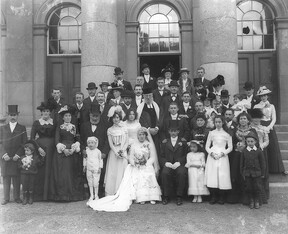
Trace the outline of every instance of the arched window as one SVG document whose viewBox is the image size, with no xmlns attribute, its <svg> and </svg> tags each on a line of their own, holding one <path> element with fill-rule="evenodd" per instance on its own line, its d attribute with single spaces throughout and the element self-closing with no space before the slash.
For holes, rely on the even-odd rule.
<svg viewBox="0 0 288 234">
<path fill-rule="evenodd" d="M 238 46 L 238 50 L 258 50 L 273 49 L 275 48 L 274 37 L 274 31 L 273 14 L 270 8 L 266 5 L 260 2 L 256 1 L 244 1 L 237 5 L 237 24 Z"/>
<path fill-rule="evenodd" d="M 51 15 L 48 22 L 49 29 L 48 32 L 48 54 L 52 55 L 59 54 L 73 54 L 73 55 L 81 53 L 81 10 L 73 6 L 62 6 L 54 11 Z"/>
<path fill-rule="evenodd" d="M 176 52 L 180 52 L 180 43 L 179 22 L 178 24 L 179 18 L 176 12 L 169 6 L 162 4 L 154 4 L 145 8 L 140 14 L 138 19 L 140 24 L 139 29 L 139 53 L 152 53 L 154 52 L 159 53 Z"/>
</svg>

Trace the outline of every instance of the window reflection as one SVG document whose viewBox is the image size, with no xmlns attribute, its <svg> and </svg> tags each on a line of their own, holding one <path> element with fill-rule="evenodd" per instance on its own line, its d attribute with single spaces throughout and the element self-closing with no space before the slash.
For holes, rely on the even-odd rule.
<svg viewBox="0 0 288 234">
<path fill-rule="evenodd" d="M 61 7 L 55 10 L 52 14 L 49 20 L 49 29 L 48 33 L 49 43 L 49 47 L 48 54 L 77 54 L 81 53 L 81 10 L 75 7 L 71 7 L 67 6 L 68 7 Z"/>
<path fill-rule="evenodd" d="M 240 3 L 237 7 L 237 20 L 238 50 L 253 50 L 274 49 L 274 31 L 273 14 L 269 7 L 265 5 L 258 1 L 247 1 Z"/>
<path fill-rule="evenodd" d="M 176 12 L 172 8 L 167 5 L 163 4 L 154 4 L 144 9 L 139 16 L 139 52 L 147 53 L 148 52 L 178 52 L 180 51 L 179 36 L 180 36 L 179 29 L 179 18 Z"/>
</svg>

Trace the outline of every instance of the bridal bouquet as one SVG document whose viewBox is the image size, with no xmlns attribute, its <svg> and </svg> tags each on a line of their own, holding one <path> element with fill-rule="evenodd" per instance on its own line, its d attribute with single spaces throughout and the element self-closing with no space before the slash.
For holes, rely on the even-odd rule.
<svg viewBox="0 0 288 234">
<path fill-rule="evenodd" d="M 144 166 L 146 165 L 147 161 L 146 157 L 145 156 L 144 152 L 135 152 L 134 157 L 135 166 L 139 168 L 139 167 Z"/>
</svg>

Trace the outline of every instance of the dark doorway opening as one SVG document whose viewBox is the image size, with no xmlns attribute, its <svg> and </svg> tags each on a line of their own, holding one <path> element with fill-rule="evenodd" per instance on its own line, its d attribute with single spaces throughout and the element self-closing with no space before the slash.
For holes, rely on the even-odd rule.
<svg viewBox="0 0 288 234">
<path fill-rule="evenodd" d="M 141 72 L 141 66 L 146 63 L 147 64 L 150 66 L 150 74 L 151 76 L 156 78 L 160 76 L 161 76 L 161 71 L 167 64 L 171 63 L 173 66 L 175 70 L 173 77 L 173 79 L 178 80 L 178 74 L 180 67 L 180 55 L 152 55 L 150 56 L 140 56 L 139 59 L 140 59 L 139 74 L 142 75 Z"/>
</svg>

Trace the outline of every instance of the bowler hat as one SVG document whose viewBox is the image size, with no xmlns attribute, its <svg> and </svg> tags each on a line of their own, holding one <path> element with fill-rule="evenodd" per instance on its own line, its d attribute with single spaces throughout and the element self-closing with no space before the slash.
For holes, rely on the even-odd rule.
<svg viewBox="0 0 288 234">
<path fill-rule="evenodd" d="M 223 97 L 229 97 L 230 95 L 228 90 L 221 90 L 221 92 L 220 96 Z"/>
<path fill-rule="evenodd" d="M 134 96 L 134 92 L 133 92 L 129 90 L 123 90 L 123 93 L 122 91 L 121 96 L 122 98 L 127 97 L 133 98 Z"/>
<path fill-rule="evenodd" d="M 249 138 L 253 138 L 257 141 L 258 141 L 258 137 L 256 135 L 253 131 L 250 131 L 245 137 L 245 139 Z"/>
<path fill-rule="evenodd" d="M 257 96 L 267 95 L 268 94 L 269 94 L 273 92 L 266 87 L 267 86 L 261 86 L 257 92 Z"/>
<path fill-rule="evenodd" d="M 172 80 L 169 85 L 169 87 L 174 86 L 179 87 L 179 85 L 177 81 L 176 80 Z"/>
<path fill-rule="evenodd" d="M 105 81 L 103 82 L 98 86 L 102 87 L 103 85 L 110 86 L 109 82 Z"/>
<path fill-rule="evenodd" d="M 203 85 L 202 80 L 202 78 L 195 78 L 194 77 L 193 82 L 194 87 L 198 86 Z"/>
<path fill-rule="evenodd" d="M 246 90 L 249 90 L 254 89 L 253 83 L 251 81 L 247 81 L 247 83 L 246 81 L 243 88 Z"/>
<path fill-rule="evenodd" d="M 187 73 L 191 72 L 187 69 L 189 68 L 181 68 L 179 72 L 180 75 L 182 72 L 187 72 Z"/>
<path fill-rule="evenodd" d="M 148 87 L 143 89 L 143 94 L 151 94 L 152 93 L 152 89 Z"/>
<path fill-rule="evenodd" d="M 9 115 L 14 114 L 19 114 L 18 109 L 18 105 L 8 105 L 8 113 Z"/>
<path fill-rule="evenodd" d="M 177 120 L 169 120 L 169 122 L 168 129 L 171 130 L 178 130 L 179 129 L 179 125 Z"/>
<path fill-rule="evenodd" d="M 125 71 L 121 71 L 123 70 L 119 67 L 116 67 L 114 70 L 114 75 L 118 75 L 123 73 Z"/>
<path fill-rule="evenodd" d="M 142 71 L 146 68 L 149 68 L 150 69 L 149 65 L 145 63 L 145 65 L 144 63 L 141 67 L 141 71 Z"/>
<path fill-rule="evenodd" d="M 93 115 L 97 115 L 101 114 L 100 107 L 100 105 L 98 104 L 92 103 L 90 108 L 89 113 Z"/>
<path fill-rule="evenodd" d="M 89 84 L 88 82 L 88 87 L 85 89 L 88 90 L 97 89 L 97 87 L 95 83 L 94 82 L 90 82 Z"/>
</svg>

